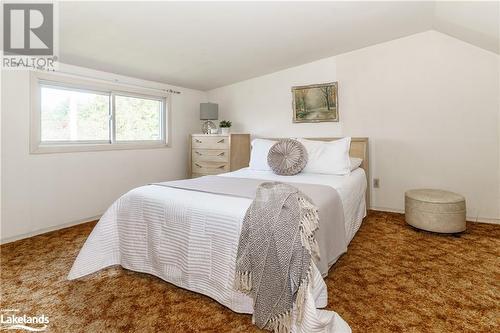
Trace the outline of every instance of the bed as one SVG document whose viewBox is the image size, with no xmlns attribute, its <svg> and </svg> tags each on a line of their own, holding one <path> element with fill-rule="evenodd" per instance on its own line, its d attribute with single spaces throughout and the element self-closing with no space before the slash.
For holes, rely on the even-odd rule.
<svg viewBox="0 0 500 333">
<path fill-rule="evenodd" d="M 133 189 L 117 200 L 105 213 L 90 235 L 80 252 L 68 276 L 70 280 L 85 276 L 112 265 L 119 265 L 130 270 L 151 274 L 183 288 L 206 295 L 234 311 L 249 314 L 253 312 L 252 298 L 233 289 L 239 235 L 244 215 L 252 200 L 245 198 L 201 192 L 151 184 Z M 257 171 L 246 168 L 217 176 L 222 177 L 284 181 L 298 183 L 327 185 L 337 189 L 343 206 L 345 235 L 337 242 L 337 249 L 328 255 L 326 268 L 313 267 L 312 280 L 309 287 L 304 318 L 299 325 L 293 325 L 293 332 L 350 332 L 349 326 L 333 311 L 319 310 L 327 305 L 327 289 L 322 277 L 328 273 L 328 269 L 347 250 L 347 246 L 359 228 L 366 212 L 368 165 L 368 140 L 364 138 L 352 138 L 350 156 L 364 159 L 362 165 L 348 175 L 343 176 L 312 174 L 299 174 L 295 176 L 279 176 L 267 171 Z M 335 140 L 335 138 L 321 138 L 321 140 Z"/>
</svg>

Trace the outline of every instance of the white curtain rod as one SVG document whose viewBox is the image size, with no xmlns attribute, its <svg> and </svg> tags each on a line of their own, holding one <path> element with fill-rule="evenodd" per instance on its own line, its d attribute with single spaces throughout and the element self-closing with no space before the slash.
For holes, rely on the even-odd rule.
<svg viewBox="0 0 500 333">
<path fill-rule="evenodd" d="M 156 91 L 160 91 L 173 94 L 181 94 L 181 92 L 176 90 L 168 89 L 154 88 L 136 84 L 123 82 L 118 79 L 106 79 L 98 78 L 91 76 L 73 73 L 69 72 L 61 71 L 56 71 L 56 73 L 59 73 L 76 77 L 81 77 L 94 80 L 112 83 L 128 86 L 133 87 L 152 90 Z"/>
</svg>

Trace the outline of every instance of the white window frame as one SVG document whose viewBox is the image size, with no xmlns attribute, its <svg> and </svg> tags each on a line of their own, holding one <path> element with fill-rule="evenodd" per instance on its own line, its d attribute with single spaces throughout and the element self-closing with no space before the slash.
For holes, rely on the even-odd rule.
<svg viewBox="0 0 500 333">
<path fill-rule="evenodd" d="M 169 126 L 170 106 L 170 99 L 168 94 L 155 90 L 147 88 L 131 87 L 129 85 L 121 84 L 108 83 L 98 79 L 94 80 L 84 79 L 68 75 L 38 72 L 31 72 L 31 102 L 30 133 L 30 152 L 34 154 L 113 150 L 126 149 L 141 149 L 162 148 L 169 147 L 169 141 L 170 130 Z M 110 135 L 109 140 L 73 141 L 58 141 L 42 142 L 41 137 L 41 86 L 46 86 L 72 90 L 105 94 L 110 96 Z M 130 97 L 134 97 L 161 101 L 160 134 L 160 140 L 116 141 L 115 114 L 115 95 Z"/>
</svg>

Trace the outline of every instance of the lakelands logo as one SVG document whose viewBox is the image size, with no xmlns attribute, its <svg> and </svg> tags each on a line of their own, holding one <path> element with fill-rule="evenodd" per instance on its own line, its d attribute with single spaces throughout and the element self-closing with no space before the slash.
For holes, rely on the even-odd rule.
<svg viewBox="0 0 500 333">
<path fill-rule="evenodd" d="M 23 330 L 35 332 L 39 332 L 44 331 L 47 329 L 49 322 L 49 317 L 43 314 L 36 316 L 29 316 L 25 314 L 19 314 L 20 311 L 17 309 L 7 309 L 1 310 L 0 319 L 0 330 Z"/>
<path fill-rule="evenodd" d="M 55 70 L 56 53 L 55 24 L 54 3 L 3 3 L 3 46 L 2 65 L 3 69 L 30 69 Z"/>
</svg>

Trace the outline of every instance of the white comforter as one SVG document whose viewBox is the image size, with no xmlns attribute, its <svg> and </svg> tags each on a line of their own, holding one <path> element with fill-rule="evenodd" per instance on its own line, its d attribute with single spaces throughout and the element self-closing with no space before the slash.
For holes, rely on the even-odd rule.
<svg viewBox="0 0 500 333">
<path fill-rule="evenodd" d="M 152 274 L 181 287 L 207 295 L 236 312 L 253 313 L 252 301 L 249 297 L 233 290 L 236 256 L 241 225 L 246 211 L 252 201 L 248 199 L 150 185 L 134 189 L 117 200 L 105 213 L 90 235 L 80 252 L 67 278 L 76 279 L 112 265 L 118 265 L 131 270 Z M 303 175 L 292 180 L 330 185 L 337 189 L 343 202 L 348 243 L 357 230 L 365 213 L 364 194 L 366 183 L 363 170 L 357 169 L 362 172 L 355 172 L 348 176 Z M 307 297 L 304 318 L 300 324 L 293 325 L 293 332 L 350 332 L 349 326 L 333 311 L 317 310 L 327 305 L 327 295 L 326 286 L 319 272 L 315 267 Z M 271 179 L 275 177 L 244 169 L 224 176 Z"/>
</svg>

